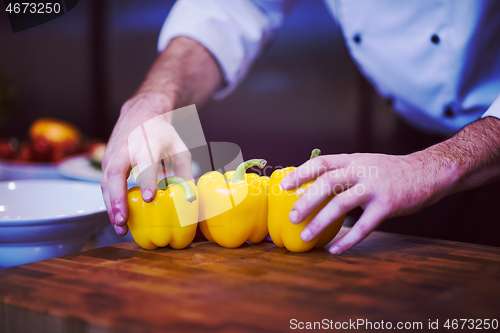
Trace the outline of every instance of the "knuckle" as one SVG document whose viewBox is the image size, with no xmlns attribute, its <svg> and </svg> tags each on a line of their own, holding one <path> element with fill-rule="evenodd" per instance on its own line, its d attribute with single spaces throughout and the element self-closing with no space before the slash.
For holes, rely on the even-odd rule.
<svg viewBox="0 0 500 333">
<path fill-rule="evenodd" d="M 360 232 L 362 235 L 366 235 L 370 230 L 370 226 L 368 224 L 364 223 L 360 223 L 358 226 L 358 228 Z"/>
<path fill-rule="evenodd" d="M 326 180 L 331 181 L 337 181 L 340 177 L 339 172 L 336 171 L 338 170 L 331 170 L 322 175 Z"/>
<path fill-rule="evenodd" d="M 314 158 L 312 163 L 315 169 L 317 169 L 318 173 L 320 174 L 326 172 L 327 169 L 328 171 L 329 165 L 329 164 L 326 156 L 320 156 L 315 158 Z"/>
<path fill-rule="evenodd" d="M 143 165 L 150 165 L 152 164 L 151 155 L 150 155 L 148 150 L 146 149 L 141 149 L 137 151 L 136 151 L 134 155 L 133 154 L 133 159 L 135 163 Z"/>
<path fill-rule="evenodd" d="M 383 207 L 390 210 L 393 206 L 394 204 L 394 199 L 392 198 L 388 195 L 380 195 L 376 200 L 378 206 Z"/>
<path fill-rule="evenodd" d="M 347 197 L 343 195 L 338 195 L 340 196 L 336 196 L 334 200 L 336 205 L 339 210 L 339 211 L 343 211 L 347 209 L 349 203 Z"/>
<path fill-rule="evenodd" d="M 115 198 L 110 200 L 110 206 L 113 208 L 118 208 L 123 205 L 123 201 L 117 198 Z"/>
<path fill-rule="evenodd" d="M 309 223 L 308 228 L 311 232 L 311 233 L 316 235 L 317 234 L 322 231 L 322 224 L 321 222 L 316 220 L 317 221 L 311 221 L 313 222 Z"/>
<path fill-rule="evenodd" d="M 122 168 L 115 166 L 110 166 L 109 168 L 108 166 L 106 173 L 107 177 L 113 177 L 119 175 L 121 175 L 123 173 Z"/>
</svg>

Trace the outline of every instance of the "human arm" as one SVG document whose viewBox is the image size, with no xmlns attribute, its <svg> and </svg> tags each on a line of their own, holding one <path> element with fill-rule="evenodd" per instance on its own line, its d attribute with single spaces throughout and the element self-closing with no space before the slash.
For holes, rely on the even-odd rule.
<svg viewBox="0 0 500 333">
<path fill-rule="evenodd" d="M 342 253 L 354 246 L 370 234 L 383 220 L 393 217 L 413 214 L 449 195 L 474 188 L 500 179 L 500 119 L 493 117 L 487 117 L 465 127 L 452 138 L 423 150 L 409 155 L 399 156 L 376 154 L 355 154 L 329 155 L 316 158 L 307 162 L 292 172 L 282 182 L 282 188 L 289 190 L 317 177 L 317 179 L 299 199 L 290 213 L 290 222 L 298 223 L 331 194 L 337 194 L 316 216 L 304 230 L 301 236 L 304 241 L 312 239 L 332 221 L 356 207 L 360 206 L 364 211 L 361 217 L 351 229 L 331 246 L 330 252 L 336 254 Z"/>
<path fill-rule="evenodd" d="M 269 46 L 285 18 L 298 0 L 230 0 L 177 0 L 161 30 L 158 42 L 158 49 L 162 50 L 174 38 L 178 36 L 188 36 L 198 41 L 210 51 L 219 63 L 224 77 L 224 86 L 214 94 L 214 99 L 221 99 L 231 93 L 245 77 L 257 57 Z"/>
<path fill-rule="evenodd" d="M 102 185 L 103 194 L 110 219 L 119 235 L 123 235 L 127 232 L 126 180 L 128 172 L 133 164 L 137 163 L 141 172 L 141 188 L 144 201 L 149 202 L 154 199 L 156 188 L 156 164 L 145 173 L 140 166 L 150 164 L 151 157 L 145 149 L 128 154 L 127 138 L 134 129 L 159 115 L 164 115 L 161 134 L 154 138 L 148 137 L 148 142 L 163 142 L 166 150 L 174 153 L 173 169 L 179 177 L 192 178 L 192 174 L 182 174 L 190 169 L 190 154 L 172 126 L 168 111 L 191 104 L 201 104 L 215 94 L 215 98 L 222 98 L 231 92 L 244 77 L 253 62 L 272 38 L 276 29 L 280 26 L 286 13 L 296 0 L 265 1 L 261 0 L 179 0 L 175 4 L 162 29 L 157 48 L 162 52 L 136 95 L 124 104 L 119 118 L 109 142 L 103 161 L 104 175 Z M 152 149 L 153 160 L 157 160 L 159 149 Z M 181 155 L 174 152 L 184 151 Z"/>
<path fill-rule="evenodd" d="M 102 165 L 104 173 L 101 185 L 104 201 L 112 224 L 119 235 L 125 235 L 127 231 L 126 222 L 128 217 L 126 180 L 132 167 L 128 146 L 128 137 L 135 128 L 155 117 L 169 112 L 181 106 L 193 104 L 202 104 L 210 98 L 214 92 L 222 83 L 222 75 L 216 61 L 208 50 L 196 41 L 186 37 L 179 37 L 172 40 L 166 49 L 161 53 L 149 72 L 144 82 L 134 96 L 125 103 L 120 112 L 120 116 L 115 126 L 104 154 Z M 175 173 L 181 177 L 192 179 L 191 168 L 191 157 L 188 150 L 171 124 L 171 117 L 166 116 L 164 136 L 171 145 L 165 149 L 184 153 L 176 154 L 171 166 Z M 156 192 L 156 171 L 148 177 L 142 177 L 141 190 L 144 199 L 147 203 L 154 199 Z"/>
</svg>

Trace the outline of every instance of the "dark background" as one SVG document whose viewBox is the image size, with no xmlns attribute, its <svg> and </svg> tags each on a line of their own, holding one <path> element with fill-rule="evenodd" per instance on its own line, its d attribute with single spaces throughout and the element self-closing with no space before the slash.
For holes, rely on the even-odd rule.
<svg viewBox="0 0 500 333">
<path fill-rule="evenodd" d="M 255 64 L 248 77 L 234 93 L 222 101 L 213 101 L 198 109 L 207 141 L 229 141 L 240 145 L 244 158 L 266 158 L 271 166 L 299 165 L 307 159 L 312 148 L 321 148 L 324 153 L 375 152 L 404 154 L 426 147 L 440 138 L 417 133 L 398 119 L 387 102 L 378 97 L 361 78 L 345 47 L 340 31 L 321 0 L 300 1 L 288 18 L 273 45 Z M 72 122 L 89 138 L 108 138 L 123 103 L 136 91 L 156 56 L 157 37 L 163 22 L 173 4 L 173 0 L 81 0 L 75 8 L 58 19 L 28 30 L 13 34 L 5 13 L 0 13 L 0 73 L 13 83 L 18 92 L 17 100 L 6 121 L 0 125 L 0 138 L 15 136 L 24 138 L 31 123 L 38 117 L 49 116 Z M 434 237 L 498 245 L 499 225 L 494 208 L 499 187 L 494 185 L 481 192 L 472 192 L 446 199 L 441 203 L 410 218 L 394 219 L 381 225 L 384 230 Z M 96 44 L 96 26 L 103 43 Z M 96 60 L 100 61 L 102 68 L 96 67 Z"/>
<path fill-rule="evenodd" d="M 247 78 L 235 92 L 223 101 L 214 101 L 199 109 L 207 141 L 231 141 L 241 145 L 245 158 L 264 154 L 273 165 L 294 165 L 302 163 L 313 147 L 321 147 L 326 153 L 357 151 L 358 120 L 357 85 L 357 69 L 348 55 L 339 30 L 321 0 L 301 1 L 289 17 L 272 47 L 258 60 Z M 174 1 L 170 0 L 129 0 L 99 1 L 105 4 L 105 25 L 102 33 L 106 43 L 101 57 L 105 65 L 103 73 L 106 98 L 106 109 L 99 122 L 92 119 L 93 102 L 93 89 L 92 0 L 79 2 L 76 8 L 59 18 L 38 27 L 14 34 L 10 30 L 5 15 L 1 14 L 0 33 L 0 72 L 13 82 L 19 93 L 17 103 L 8 120 L 0 129 L 2 137 L 24 135 L 32 122 L 39 116 L 57 117 L 74 123 L 88 136 L 100 134 L 107 138 L 117 118 L 121 106 L 137 89 L 157 55 L 156 44 L 160 28 Z M 395 117 L 383 101 L 376 99 L 374 147 L 387 141 L 394 129 Z M 285 148 L 292 143 L 305 146 L 304 151 L 293 149 L 293 155 Z M 104 131 L 99 134 L 96 129 L 104 123 Z M 268 144 L 260 145 L 263 137 Z"/>
</svg>

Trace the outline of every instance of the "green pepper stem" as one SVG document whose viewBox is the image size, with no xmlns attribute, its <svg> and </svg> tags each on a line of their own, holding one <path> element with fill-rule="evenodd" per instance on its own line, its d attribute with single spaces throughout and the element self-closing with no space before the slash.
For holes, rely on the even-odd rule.
<svg viewBox="0 0 500 333">
<path fill-rule="evenodd" d="M 171 184 L 177 184 L 181 186 L 184 190 L 185 194 L 185 199 L 189 202 L 193 202 L 197 197 L 195 192 L 191 186 L 188 181 L 180 177 L 175 176 L 171 176 L 163 179 L 159 182 L 157 186 L 158 190 L 166 190 L 167 187 Z"/>
<path fill-rule="evenodd" d="M 312 159 L 316 157 L 321 155 L 321 150 L 316 148 L 317 149 L 313 149 L 312 153 L 311 151 L 311 155 L 310 159 Z"/>
<path fill-rule="evenodd" d="M 267 161 L 263 159 L 252 159 L 245 162 L 241 163 L 235 171 L 231 180 L 231 182 L 235 182 L 240 181 L 245 179 L 246 170 L 251 167 L 253 166 L 257 166 L 261 169 L 265 167 L 267 163 Z"/>
</svg>

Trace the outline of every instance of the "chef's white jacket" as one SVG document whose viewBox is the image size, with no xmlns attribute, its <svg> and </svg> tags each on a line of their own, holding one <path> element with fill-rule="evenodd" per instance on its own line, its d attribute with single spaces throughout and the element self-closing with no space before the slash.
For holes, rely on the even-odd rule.
<svg viewBox="0 0 500 333">
<path fill-rule="evenodd" d="M 489 116 L 500 117 L 500 0 L 323 0 L 339 24 L 350 53 L 365 76 L 371 81 L 382 96 L 392 99 L 395 110 L 416 126 L 430 132 L 450 134 L 478 118 Z M 178 0 L 163 25 L 158 42 L 158 51 L 163 50 L 171 39 L 180 36 L 188 36 L 198 41 L 212 53 L 222 69 L 226 84 L 213 97 L 219 99 L 229 94 L 243 79 L 254 61 L 273 37 L 296 0 Z"/>
</svg>

